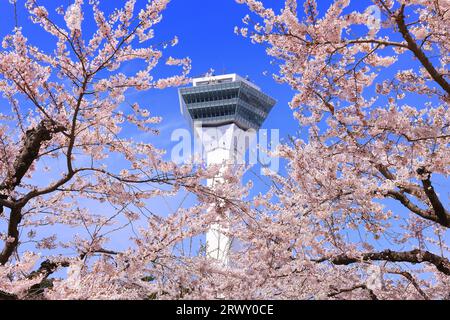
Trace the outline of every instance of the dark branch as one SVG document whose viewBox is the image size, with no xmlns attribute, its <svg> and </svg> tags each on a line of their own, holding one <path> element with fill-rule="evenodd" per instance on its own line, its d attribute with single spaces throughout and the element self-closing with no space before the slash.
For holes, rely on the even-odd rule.
<svg viewBox="0 0 450 320">
<path fill-rule="evenodd" d="M 34 161 L 38 158 L 40 148 L 44 142 L 51 140 L 53 134 L 55 133 L 65 131 L 64 127 L 56 125 L 52 120 L 42 120 L 37 127 L 34 128 L 27 131 L 23 140 L 23 146 L 20 152 L 16 158 L 13 165 L 13 171 L 7 175 L 6 179 L 0 185 L 0 191 L 3 191 L 2 200 L 8 197 L 6 194 L 12 191 L 18 186 L 20 185 L 22 179 L 25 175 Z M 19 234 L 18 227 L 22 219 L 22 215 L 21 211 L 24 205 L 15 203 L 11 205 L 8 226 L 8 238 L 0 255 L 0 266 L 6 263 L 14 251 L 18 244 L 19 239 Z M 3 206 L 0 205 L 0 214 L 3 210 Z"/>
<path fill-rule="evenodd" d="M 34 161 L 38 158 L 40 148 L 44 142 L 51 140 L 52 134 L 66 130 L 63 126 L 56 126 L 50 121 L 42 120 L 36 128 L 31 129 L 27 131 L 23 140 L 23 146 L 13 165 L 14 169 L 6 178 L 2 184 L 0 184 L 0 191 L 6 190 L 7 191 L 11 191 L 20 184 L 22 179 L 25 175 Z"/>
<path fill-rule="evenodd" d="M 358 257 L 353 257 L 345 255 L 345 254 L 332 257 L 321 258 L 312 261 L 321 262 L 328 261 L 336 265 L 347 265 L 364 261 L 377 261 L 400 262 L 406 262 L 416 264 L 426 262 L 432 264 L 441 272 L 447 275 L 450 275 L 450 261 L 447 259 L 427 251 L 416 249 L 404 252 L 399 252 L 388 250 L 380 252 L 363 253 Z"/>
<path fill-rule="evenodd" d="M 364 284 L 359 284 L 361 285 L 352 286 L 354 287 L 340 289 L 327 295 L 329 297 L 333 297 L 343 293 L 350 292 L 355 290 L 360 289 L 366 290 L 369 294 L 371 299 L 374 300 L 379 300 L 377 296 L 375 295 L 373 291 Z"/>
<path fill-rule="evenodd" d="M 16 295 L 0 290 L 0 300 L 18 300 L 18 297 Z"/>
<path fill-rule="evenodd" d="M 401 34 L 408 44 L 408 48 L 412 51 L 414 55 L 420 62 L 428 72 L 434 81 L 435 81 L 446 91 L 447 95 L 450 95 L 450 84 L 444 79 L 443 75 L 439 73 L 430 61 L 423 51 L 418 45 L 410 33 L 405 22 L 404 9 L 406 5 L 402 5 L 402 6 L 395 18 Z"/>
<path fill-rule="evenodd" d="M 443 226 L 449 228 L 450 226 L 450 214 L 445 209 L 440 201 L 431 184 L 430 177 L 431 173 L 426 172 L 425 168 L 419 168 L 416 172 L 420 175 L 425 175 L 425 177 L 422 181 L 423 189 L 418 185 L 412 185 L 406 186 L 402 185 L 398 185 L 399 191 L 395 190 L 391 190 L 386 193 L 386 195 L 398 201 L 412 212 L 420 216 L 425 219 L 438 223 Z M 412 202 L 405 193 L 412 195 L 423 201 L 429 200 L 433 208 L 426 209 L 422 209 Z M 394 181 L 397 179 L 395 177 L 386 166 L 379 164 L 375 164 L 375 166 L 380 173 L 387 179 Z"/>
<path fill-rule="evenodd" d="M 28 277 L 29 279 L 42 275 L 45 280 L 49 275 L 53 273 L 60 267 L 67 267 L 69 266 L 69 262 L 65 261 L 61 262 L 53 262 L 47 259 L 48 260 L 43 261 L 38 269 L 30 274 Z"/>
<path fill-rule="evenodd" d="M 427 171 L 424 167 L 417 169 L 417 173 L 423 177 L 423 179 L 421 179 L 424 191 L 428 198 L 440 224 L 444 226 L 450 227 L 450 215 L 445 209 L 435 191 L 430 180 L 431 176 L 431 172 Z"/>
<path fill-rule="evenodd" d="M 438 223 L 445 227 L 450 227 L 450 223 L 448 217 L 449 215 L 445 213 L 443 214 L 447 216 L 444 220 L 441 216 L 440 218 L 437 213 L 435 214 L 432 210 L 428 210 L 422 209 L 415 205 L 403 192 L 390 190 L 387 193 L 388 196 L 397 200 L 401 203 L 412 212 L 420 216 L 425 219 Z"/>
<path fill-rule="evenodd" d="M 22 219 L 22 212 L 21 214 L 22 207 L 15 207 L 11 209 L 10 214 L 8 226 L 8 231 L 7 233 L 8 239 L 6 239 L 4 247 L 0 255 L 0 265 L 4 265 L 7 262 L 17 246 L 19 241 L 19 232 L 18 227 Z"/>
<path fill-rule="evenodd" d="M 415 279 L 409 272 L 403 271 L 389 271 L 389 273 L 396 274 L 400 275 L 406 278 L 416 289 L 422 297 L 426 300 L 430 300 L 430 299 L 426 293 L 421 289 L 419 285 Z"/>
</svg>

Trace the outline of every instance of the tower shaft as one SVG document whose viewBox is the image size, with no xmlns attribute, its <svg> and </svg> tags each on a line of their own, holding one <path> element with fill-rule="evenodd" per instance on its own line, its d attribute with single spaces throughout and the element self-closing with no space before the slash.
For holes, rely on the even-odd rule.
<svg viewBox="0 0 450 320">
<path fill-rule="evenodd" d="M 216 177 L 207 180 L 207 185 L 212 188 L 217 187 L 219 188 L 221 183 L 225 182 L 224 178 L 222 174 L 228 166 L 233 166 L 245 164 L 245 153 L 248 145 L 254 137 L 254 133 L 243 130 L 234 124 L 228 124 L 216 127 L 208 127 L 194 126 L 196 135 L 201 141 L 204 152 L 204 157 L 208 166 L 213 165 L 222 165 L 221 169 Z M 206 255 L 217 260 L 225 265 L 228 264 L 228 258 L 233 238 L 229 236 L 230 230 L 230 226 L 228 220 L 229 216 L 226 212 L 224 216 L 217 217 L 216 223 L 212 224 L 206 234 Z"/>
</svg>

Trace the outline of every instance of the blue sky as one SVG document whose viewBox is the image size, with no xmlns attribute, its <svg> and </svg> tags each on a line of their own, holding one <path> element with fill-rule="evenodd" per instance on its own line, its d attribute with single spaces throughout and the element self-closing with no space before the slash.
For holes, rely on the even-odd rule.
<svg viewBox="0 0 450 320">
<path fill-rule="evenodd" d="M 278 70 L 277 64 L 271 64 L 272 59 L 266 55 L 264 46 L 252 44 L 249 40 L 234 34 L 234 26 L 242 26 L 242 18 L 249 12 L 246 6 L 240 5 L 233 0 L 195 0 L 191 1 L 179 0 L 172 0 L 163 15 L 163 20 L 155 28 L 155 38 L 150 44 L 165 42 L 178 35 L 179 45 L 164 50 L 164 57 L 190 57 L 192 61 L 191 77 L 200 76 L 212 68 L 216 74 L 227 73 L 237 73 L 243 76 L 247 76 L 278 102 L 262 127 L 269 129 L 274 128 L 279 129 L 281 138 L 296 134 L 299 128 L 288 105 L 294 93 L 288 86 L 276 83 L 270 75 Z M 147 140 L 159 147 L 170 150 L 175 143 L 170 141 L 171 132 L 177 128 L 188 128 L 186 120 L 180 115 L 177 88 L 169 88 L 164 90 L 138 91 L 128 93 L 127 103 L 138 102 L 154 114 L 164 118 L 159 127 L 161 136 L 157 137 L 142 134 L 135 137 L 138 139 Z M 45 50 L 53 50 L 54 41 L 37 26 L 31 23 L 23 7 L 25 0 L 18 0 L 18 22 L 30 42 Z M 0 28 L 0 38 L 10 32 L 14 26 L 13 7 L 8 4 L 1 7 L 1 15 L 4 22 Z M 54 13 L 54 8 L 60 5 L 67 6 L 73 1 L 67 0 L 55 1 L 41 0 L 37 3 L 46 5 L 55 20 L 65 25 L 63 19 Z M 154 74 L 156 78 L 175 74 L 180 71 L 173 67 L 157 66 Z M 125 1 L 103 1 L 100 6 L 107 12 L 121 5 Z M 90 12 L 86 12 L 84 24 L 85 36 L 92 32 Z M 283 1 L 266 1 L 268 5 L 279 6 Z M 133 72 L 133 67 L 127 66 L 127 71 Z M 138 7 L 146 1 L 138 1 Z M 125 130 L 124 134 L 132 133 Z"/>
<path fill-rule="evenodd" d="M 226 73 L 237 73 L 243 76 L 247 76 L 268 94 L 278 101 L 262 128 L 280 129 L 280 138 L 286 138 L 290 135 L 298 135 L 300 129 L 297 122 L 294 118 L 288 104 L 294 93 L 288 86 L 277 84 L 270 75 L 277 72 L 277 64 L 271 64 L 272 59 L 266 55 L 265 46 L 253 44 L 248 40 L 234 34 L 233 30 L 235 26 L 242 26 L 241 19 L 250 12 L 247 7 L 238 4 L 233 0 L 172 0 L 164 14 L 162 22 L 155 27 L 156 43 L 172 39 L 176 35 L 179 39 L 178 45 L 165 51 L 165 57 L 189 57 L 193 60 L 191 76 L 198 76 L 213 68 L 217 74 Z M 152 143 L 161 148 L 169 149 L 176 143 L 169 140 L 172 130 L 178 128 L 188 128 L 186 120 L 180 115 L 177 88 L 169 88 L 164 90 L 155 90 L 143 92 L 130 92 L 127 98 L 128 103 L 137 102 L 157 116 L 163 116 L 163 122 L 158 126 L 161 132 L 160 136 L 139 135 L 136 139 L 142 139 Z M 54 43 L 40 28 L 31 24 L 23 7 L 24 0 L 19 0 L 18 20 L 30 42 L 39 46 L 45 50 L 51 48 Z M 2 21 L 0 28 L 0 38 L 11 32 L 14 26 L 13 7 L 5 0 L 1 0 L 0 14 Z M 161 211 L 171 211 L 183 200 L 181 195 L 169 203 L 166 199 L 153 201 L 150 209 Z M 245 179 L 252 179 L 255 183 L 254 193 L 265 190 L 267 186 L 254 175 L 260 171 L 257 165 L 253 171 L 248 173 Z M 155 78 L 175 74 L 180 70 L 172 67 L 157 67 L 155 71 Z M 353 0 L 349 10 L 363 11 L 371 2 L 366 0 L 360 1 Z M 51 7 L 58 5 L 68 6 L 72 1 L 66 0 L 57 1 L 51 0 L 40 0 L 39 3 L 47 4 Z M 265 0 L 265 4 L 270 7 L 280 8 L 284 1 L 278 0 Z M 103 1 L 103 6 L 109 9 L 119 6 L 123 1 Z M 321 12 L 333 1 L 319 1 Z M 185 205 L 193 202 L 191 198 Z M 266 70 L 268 75 L 262 75 Z M 5 104 L 4 99 L 0 103 Z"/>
<path fill-rule="evenodd" d="M 281 138 L 294 133 L 299 129 L 287 104 L 294 94 L 289 87 L 276 84 L 269 74 L 277 71 L 277 66 L 270 63 L 271 59 L 266 55 L 264 46 L 251 44 L 250 41 L 234 34 L 234 27 L 242 25 L 241 19 L 248 13 L 248 9 L 232 0 L 196 0 L 192 1 L 172 0 L 168 8 L 163 14 L 163 20 L 155 28 L 155 38 L 151 43 L 157 43 L 170 40 L 176 35 L 179 39 L 179 44 L 164 51 L 164 57 L 189 57 L 193 60 L 191 76 L 200 76 L 212 68 L 217 73 L 237 73 L 243 76 L 247 76 L 268 94 L 277 100 L 277 104 L 262 128 L 279 128 Z M 153 115 L 162 116 L 163 122 L 156 128 L 160 129 L 160 136 L 153 136 L 124 130 L 123 134 L 136 134 L 136 139 L 141 139 L 154 144 L 158 147 L 169 150 L 176 142 L 169 141 L 173 129 L 180 128 L 188 128 L 188 124 L 180 112 L 177 88 L 169 88 L 164 90 L 138 91 L 130 91 L 126 98 L 128 103 L 139 102 L 141 106 L 150 110 Z M 26 1 L 18 0 L 18 23 L 31 44 L 36 45 L 45 51 L 54 50 L 54 40 L 37 26 L 32 24 L 23 6 Z M 184 193 L 173 198 L 155 199 L 148 202 L 150 211 L 164 215 L 176 209 L 179 205 L 188 206 L 196 202 L 192 197 L 184 200 Z M 0 30 L 0 39 L 13 30 L 15 23 L 12 6 L 5 0 L 1 0 L 0 14 L 2 19 Z M 54 8 L 60 5 L 68 6 L 73 1 L 65 0 L 57 1 L 41 0 L 37 2 L 47 6 L 54 19 L 64 25 L 63 19 L 54 13 Z M 74 230 L 61 226 L 54 230 L 41 231 L 39 236 L 48 236 L 57 231 L 60 240 L 69 241 Z M 126 245 L 122 240 L 131 236 L 129 227 L 117 234 L 110 245 L 119 248 Z M 261 183 L 261 179 L 254 176 L 260 171 L 258 166 L 245 177 L 255 181 L 255 193 L 267 188 L 266 183 Z M 175 74 L 180 71 L 173 67 L 157 66 L 154 74 L 156 78 Z M 83 205 L 94 211 L 108 213 L 108 206 L 89 202 Z M 125 1 L 103 1 L 101 7 L 108 11 L 121 5 Z M 90 12 L 86 12 L 84 27 L 86 37 L 93 29 L 89 24 Z M 33 178 L 43 184 L 48 180 L 48 174 L 37 172 Z M 6 100 L 0 99 L 3 113 L 10 108 Z M 48 164 L 56 171 L 62 167 L 57 163 Z M 263 71 L 269 71 L 267 76 L 263 75 Z M 146 1 L 138 1 L 139 6 Z"/>
<path fill-rule="evenodd" d="M 268 94 L 278 101 L 262 128 L 279 129 L 282 140 L 290 135 L 299 135 L 299 124 L 294 118 L 288 104 L 294 93 L 289 87 L 275 82 L 270 74 L 278 72 L 277 62 L 265 54 L 265 46 L 252 44 L 249 40 L 234 34 L 234 27 L 243 25 L 241 19 L 250 12 L 246 6 L 237 4 L 234 0 L 172 0 L 163 15 L 163 20 L 155 28 L 156 36 L 152 44 L 170 40 L 176 35 L 179 39 L 179 45 L 164 51 L 165 57 L 189 57 L 193 60 L 191 76 L 195 77 L 203 74 L 212 68 L 217 74 L 226 73 L 237 73 L 243 76 L 247 76 Z M 161 132 L 159 137 L 144 135 L 137 136 L 138 139 L 149 139 L 157 146 L 169 150 L 175 143 L 170 141 L 170 135 L 175 128 L 188 128 L 185 119 L 180 115 L 177 88 L 170 88 L 163 90 L 155 90 L 143 92 L 129 92 L 127 99 L 129 103 L 137 102 L 151 111 L 153 115 L 162 116 L 163 121 L 158 127 Z M 54 41 L 41 30 L 30 22 L 23 6 L 25 0 L 18 0 L 18 21 L 29 41 L 46 50 L 53 49 Z M 14 26 L 13 7 L 5 0 L 1 8 L 2 26 L 0 26 L 0 38 L 10 32 Z M 37 3 L 46 5 L 53 17 L 63 23 L 62 18 L 57 16 L 53 9 L 60 5 L 67 6 L 73 1 L 69 0 L 52 1 L 48 0 L 41 0 Z M 172 67 L 158 66 L 155 70 L 155 77 L 162 77 L 174 74 L 179 71 Z M 102 8 L 108 11 L 121 5 L 125 1 L 102 1 Z M 365 0 L 363 1 L 353 1 L 350 10 L 363 10 L 372 2 Z M 281 8 L 284 1 L 276 0 L 263 1 L 268 7 Z M 90 22 L 90 12 L 85 13 L 85 34 L 93 31 Z M 332 1 L 319 1 L 319 10 L 324 11 Z M 138 6 L 142 5 L 146 1 L 138 1 Z"/>
</svg>

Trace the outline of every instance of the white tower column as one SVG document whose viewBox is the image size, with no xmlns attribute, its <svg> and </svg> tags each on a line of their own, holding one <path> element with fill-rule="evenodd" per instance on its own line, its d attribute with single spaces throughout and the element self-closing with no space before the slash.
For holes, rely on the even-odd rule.
<svg viewBox="0 0 450 320">
<path fill-rule="evenodd" d="M 196 137 L 200 142 L 203 150 L 207 165 L 223 165 L 221 172 L 228 166 L 243 165 L 245 162 L 245 155 L 247 147 L 251 143 L 255 136 L 254 131 L 245 131 L 234 124 L 229 124 L 216 127 L 203 127 L 194 124 Z M 233 238 L 227 235 L 230 230 L 227 220 L 227 215 L 221 220 L 218 219 L 217 223 L 212 224 L 206 234 L 206 256 L 215 259 L 227 266 L 229 260 L 229 254 Z M 219 183 L 223 182 L 224 178 L 220 174 L 214 178 L 207 180 L 207 186 L 212 187 Z"/>
</svg>

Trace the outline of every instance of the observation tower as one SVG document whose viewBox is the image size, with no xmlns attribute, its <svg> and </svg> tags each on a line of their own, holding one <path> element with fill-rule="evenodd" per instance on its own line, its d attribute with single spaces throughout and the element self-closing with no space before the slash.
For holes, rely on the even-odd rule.
<svg viewBox="0 0 450 320">
<path fill-rule="evenodd" d="M 204 156 L 207 165 L 230 164 L 244 164 L 246 152 L 252 138 L 260 127 L 275 104 L 275 100 L 266 94 L 257 86 L 246 79 L 236 74 L 227 74 L 216 76 L 209 76 L 193 79 L 192 86 L 179 89 L 179 93 L 181 113 L 189 120 L 197 139 L 198 137 L 202 144 Z M 215 224 L 211 225 L 206 235 L 206 255 L 219 261 L 225 265 L 228 264 L 228 256 L 232 239 L 225 234 L 228 229 L 227 222 L 218 220 Z M 213 179 L 208 179 L 207 185 L 212 186 L 219 181 L 223 181 L 222 177 L 218 176 Z"/>
</svg>

